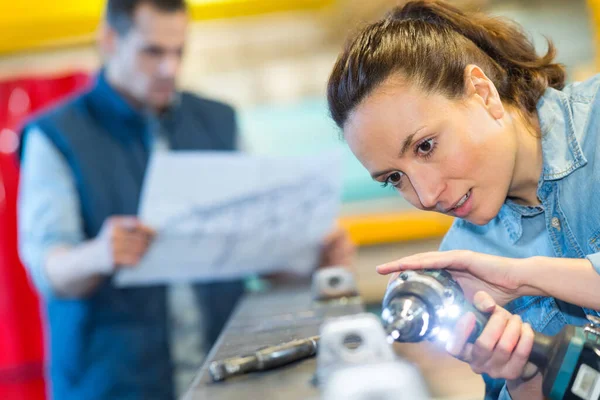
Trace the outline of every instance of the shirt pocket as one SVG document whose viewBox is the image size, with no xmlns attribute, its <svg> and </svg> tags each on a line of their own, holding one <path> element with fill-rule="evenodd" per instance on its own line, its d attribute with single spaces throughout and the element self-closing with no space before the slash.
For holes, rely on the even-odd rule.
<svg viewBox="0 0 600 400">
<path fill-rule="evenodd" d="M 512 313 L 520 315 L 523 320 L 531 325 L 534 331 L 550 335 L 556 335 L 567 323 L 565 317 L 559 309 L 554 298 L 550 297 L 532 296 L 527 296 L 515 300 L 507 305 L 506 309 Z"/>
<path fill-rule="evenodd" d="M 588 242 L 589 245 L 591 250 L 595 253 L 600 252 L 600 229 L 599 229 L 593 233 Z"/>
</svg>

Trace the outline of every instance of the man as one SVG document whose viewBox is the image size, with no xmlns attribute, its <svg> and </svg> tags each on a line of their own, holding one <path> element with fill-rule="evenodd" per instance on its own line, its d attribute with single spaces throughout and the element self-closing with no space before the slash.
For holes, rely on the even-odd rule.
<svg viewBox="0 0 600 400">
<path fill-rule="evenodd" d="M 184 47 L 188 17 L 183 0 L 109 0 L 104 25 L 98 38 L 105 65 L 90 90 L 31 122 L 24 130 L 22 146 L 22 166 L 19 207 L 21 256 L 36 285 L 45 298 L 49 327 L 51 391 L 54 399 L 172 399 L 174 390 L 168 336 L 167 290 L 162 286 L 120 289 L 112 285 L 112 274 L 137 263 L 151 244 L 155 232 L 136 218 L 141 187 L 149 156 L 153 151 L 174 150 L 234 150 L 236 137 L 235 113 L 230 106 L 185 93 L 176 93 L 175 85 Z M 203 314 L 207 315 L 207 342 L 212 343 L 243 290 L 243 282 L 221 282 L 195 286 L 198 299 L 204 304 Z M 325 264 L 344 264 L 353 250 L 345 235 L 337 232 L 324 248 Z"/>
</svg>

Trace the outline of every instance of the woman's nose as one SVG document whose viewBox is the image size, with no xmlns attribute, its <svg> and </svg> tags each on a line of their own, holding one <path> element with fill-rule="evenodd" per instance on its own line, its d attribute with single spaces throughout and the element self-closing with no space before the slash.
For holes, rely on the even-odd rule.
<svg viewBox="0 0 600 400">
<path fill-rule="evenodd" d="M 413 175 L 411 182 L 418 197 L 420 202 L 424 209 L 431 210 L 435 209 L 439 201 L 440 196 L 443 191 L 443 185 L 441 179 L 429 172 L 424 172 L 418 175 Z"/>
</svg>

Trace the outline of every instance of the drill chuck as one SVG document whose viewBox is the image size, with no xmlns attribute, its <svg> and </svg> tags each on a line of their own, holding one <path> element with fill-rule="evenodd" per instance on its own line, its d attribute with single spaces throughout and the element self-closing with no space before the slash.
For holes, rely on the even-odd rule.
<svg viewBox="0 0 600 400">
<path fill-rule="evenodd" d="M 422 340 L 424 335 L 428 332 L 430 316 L 429 311 L 425 303 L 420 298 L 410 295 L 400 298 L 392 299 L 389 304 L 388 310 L 391 314 L 400 315 L 400 318 L 387 319 L 391 321 L 385 326 L 387 334 L 395 340 L 401 339 L 405 342 L 418 342 Z"/>
<path fill-rule="evenodd" d="M 469 339 L 472 343 L 480 333 L 487 321 L 487 316 L 465 302 L 462 290 L 458 284 L 446 270 L 426 270 L 424 271 L 404 271 L 397 279 L 390 283 L 383 302 L 382 320 L 389 337 L 398 342 L 417 342 L 445 337 L 452 329 L 458 318 L 467 310 L 473 312 L 476 318 L 476 328 Z"/>
<path fill-rule="evenodd" d="M 390 339 L 400 342 L 419 342 L 425 340 L 445 340 L 453 329 L 458 318 L 466 312 L 471 312 L 475 315 L 476 323 L 468 342 L 474 343 L 488 321 L 489 316 L 481 312 L 471 304 L 465 301 L 462 289 L 446 270 L 424 270 L 422 271 L 405 271 L 389 285 L 383 302 L 382 321 Z M 600 400 L 600 321 L 590 317 L 593 323 L 585 327 L 565 326 L 557 336 L 549 336 L 536 332 L 533 347 L 528 360 L 537 366 L 542 374 L 544 395 L 552 400 Z"/>
</svg>

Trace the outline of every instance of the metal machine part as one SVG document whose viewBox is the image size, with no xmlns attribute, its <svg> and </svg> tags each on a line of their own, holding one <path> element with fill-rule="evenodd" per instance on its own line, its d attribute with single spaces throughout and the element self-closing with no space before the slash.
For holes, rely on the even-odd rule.
<svg viewBox="0 0 600 400">
<path fill-rule="evenodd" d="M 430 399 L 421 376 L 413 365 L 402 361 L 394 361 L 385 363 L 357 365 L 341 369 L 331 376 L 324 388 L 322 396 L 322 400 L 374 400 L 426 400 Z"/>
<path fill-rule="evenodd" d="M 388 288 L 383 304 L 382 320 L 388 335 L 388 339 L 401 342 L 416 342 L 435 339 L 443 341 L 448 339 L 458 317 L 466 312 L 472 312 L 476 318 L 476 325 L 468 341 L 474 342 L 482 331 L 489 317 L 464 300 L 463 291 L 446 270 L 404 271 Z M 600 400 L 600 318 L 589 316 L 590 324 L 585 327 L 565 326 L 558 335 L 551 337 L 536 332 L 533 347 L 529 357 L 530 363 L 535 364 L 543 374 L 543 394 L 552 400 Z"/>
<path fill-rule="evenodd" d="M 261 349 L 252 354 L 244 356 L 231 358 L 219 361 L 213 361 L 209 366 L 209 370 L 211 377 L 214 382 L 222 381 L 231 377 L 257 371 L 267 370 L 279 367 L 315 355 L 318 347 L 319 337 L 314 336 L 309 338 L 296 340 L 278 345 Z"/>
<path fill-rule="evenodd" d="M 384 327 L 390 339 L 399 342 L 417 342 L 434 339 L 446 340 L 459 317 L 467 310 L 473 312 L 476 317 L 476 328 L 470 339 L 472 343 L 479 334 L 487 322 L 488 316 L 480 312 L 465 301 L 462 290 L 458 284 L 446 270 L 427 270 L 423 271 L 404 271 L 389 285 L 383 302 L 382 319 Z"/>
<path fill-rule="evenodd" d="M 387 399 L 425 400 L 430 398 L 423 379 L 414 365 L 397 358 L 380 323 L 374 315 L 365 313 L 353 316 L 343 317 L 327 320 L 321 329 L 321 341 L 317 358 L 317 381 L 322 390 L 322 399 L 327 400 L 341 399 L 350 400 Z"/>
<path fill-rule="evenodd" d="M 385 332 L 375 316 L 366 313 L 354 316 L 337 318 L 326 321 L 321 330 L 321 339 L 317 364 L 317 381 L 322 390 L 322 399 L 327 400 L 339 399 L 354 400 L 380 399 L 384 400 L 391 399 L 424 400 L 429 399 L 424 381 L 415 366 L 397 358 L 391 346 L 387 341 Z"/>
<path fill-rule="evenodd" d="M 312 279 L 312 291 L 314 300 L 325 301 L 343 298 L 349 298 L 358 296 L 358 290 L 354 276 L 346 267 L 329 267 L 325 268 L 321 268 L 314 273 Z"/>
<path fill-rule="evenodd" d="M 373 314 L 363 313 L 355 316 L 341 317 L 326 321 L 321 329 L 321 339 L 317 364 L 317 379 L 319 383 L 327 381 L 329 375 L 338 368 L 349 365 L 366 364 L 377 362 L 387 362 L 395 360 L 395 355 L 392 348 L 386 340 L 385 333 L 381 328 L 381 324 Z"/>
</svg>

